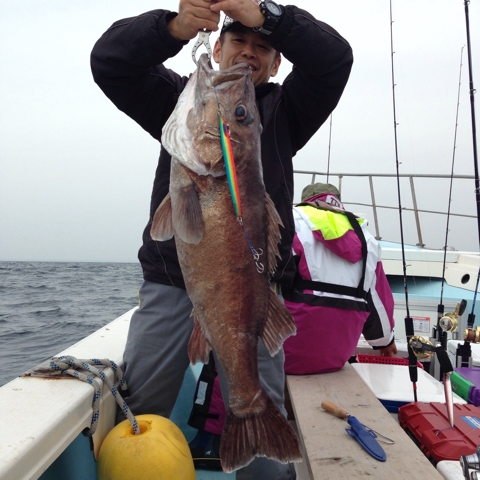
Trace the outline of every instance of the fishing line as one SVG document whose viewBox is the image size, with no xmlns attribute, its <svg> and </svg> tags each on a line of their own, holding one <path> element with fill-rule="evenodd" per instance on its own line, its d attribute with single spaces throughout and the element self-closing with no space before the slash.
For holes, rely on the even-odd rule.
<svg viewBox="0 0 480 480">
<path fill-rule="evenodd" d="M 413 320 L 410 316 L 408 297 L 408 289 L 406 269 L 405 250 L 403 231 L 402 206 L 401 202 L 400 181 L 398 148 L 396 107 L 395 86 L 394 56 L 393 35 L 393 23 L 392 0 L 390 0 L 390 29 L 391 51 L 391 67 L 392 89 L 393 110 L 394 130 L 394 137 L 396 168 L 397 190 L 398 196 L 399 218 L 400 228 L 401 246 L 403 269 L 403 278 L 405 297 L 406 312 L 405 323 L 405 329 L 407 340 L 407 345 L 409 356 L 409 373 L 413 388 L 414 397 L 414 401 L 417 402 L 417 389 L 416 384 L 418 380 L 417 361 L 409 341 L 414 334 Z"/>
<path fill-rule="evenodd" d="M 449 196 L 447 215 L 446 231 L 444 247 L 444 255 L 442 275 L 441 293 L 440 300 L 441 304 L 443 300 L 444 285 L 445 281 L 446 259 L 446 254 L 448 241 L 449 225 L 451 208 L 452 190 L 453 185 L 454 169 L 456 149 L 458 127 L 458 123 L 460 100 L 460 95 L 462 75 L 463 59 L 463 53 L 464 47 L 462 47 L 461 52 L 460 67 L 458 88 L 457 101 L 456 116 L 455 123 L 453 152 L 452 157 L 452 165 L 450 181 Z"/>
<path fill-rule="evenodd" d="M 240 224 L 241 225 L 249 247 L 253 255 L 254 261 L 256 265 L 258 273 L 263 273 L 264 271 L 264 265 L 260 262 L 259 261 L 260 255 L 264 254 L 263 253 L 263 249 L 258 249 L 261 251 L 257 252 L 252 245 L 249 237 L 243 225 L 243 221 L 241 217 L 237 217 L 237 219 Z"/>
<path fill-rule="evenodd" d="M 330 119 L 329 138 L 328 149 L 327 168 L 327 175 L 326 180 L 328 184 L 329 181 L 330 161 L 331 147 L 332 130 L 333 118 L 333 111 L 330 115 Z"/>
<path fill-rule="evenodd" d="M 462 47 L 461 52 L 460 67 L 458 87 L 457 100 L 456 114 L 454 134 L 454 139 L 452 159 L 452 163 L 450 181 L 447 215 L 444 249 L 441 284 L 440 301 L 437 307 L 437 329 L 440 329 L 440 320 L 444 313 L 443 295 L 444 291 L 445 280 L 446 260 L 448 240 L 449 227 L 451 207 L 455 159 L 458 127 L 458 121 L 460 101 L 461 82 L 462 78 L 463 54 L 464 47 Z M 445 336 L 444 342 L 446 342 L 446 332 L 439 334 Z"/>
</svg>

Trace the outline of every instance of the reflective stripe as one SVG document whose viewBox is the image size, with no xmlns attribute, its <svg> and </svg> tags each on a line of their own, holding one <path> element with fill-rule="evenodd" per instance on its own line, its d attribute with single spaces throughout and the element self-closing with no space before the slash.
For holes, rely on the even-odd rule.
<svg viewBox="0 0 480 480">
<path fill-rule="evenodd" d="M 291 302 L 297 303 L 301 303 L 312 306 L 320 306 L 348 310 L 353 310 L 358 311 L 369 312 L 369 306 L 366 301 L 355 298 L 338 297 L 338 296 L 319 295 L 307 293 L 303 293 L 291 290 L 293 291 L 286 291 L 284 295 L 285 299 Z"/>
<path fill-rule="evenodd" d="M 344 215 L 339 215 L 338 213 L 324 210 L 309 206 L 300 206 L 300 207 L 310 220 L 314 228 L 311 230 L 320 230 L 325 240 L 333 240 L 341 237 L 348 231 L 353 229 L 348 218 Z"/>
<path fill-rule="evenodd" d="M 203 405 L 205 402 L 206 396 L 206 392 L 208 385 L 206 382 L 200 381 L 199 382 L 197 396 L 195 402 L 197 404 Z"/>
</svg>

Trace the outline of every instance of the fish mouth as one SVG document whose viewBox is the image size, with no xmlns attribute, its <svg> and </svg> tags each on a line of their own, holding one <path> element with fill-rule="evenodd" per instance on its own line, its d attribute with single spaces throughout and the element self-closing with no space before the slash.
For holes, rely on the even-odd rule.
<svg viewBox="0 0 480 480">
<path fill-rule="evenodd" d="M 200 136 L 200 140 L 204 140 L 208 141 L 220 139 L 220 131 L 218 130 L 215 131 L 207 130 Z M 237 139 L 231 136 L 230 137 L 230 141 L 233 143 L 240 144 L 241 142 Z"/>
<path fill-rule="evenodd" d="M 245 64 L 253 71 L 257 71 L 258 69 L 257 65 L 251 62 L 248 62 L 244 60 L 242 60 L 237 62 L 236 61 L 235 65 Z"/>
<path fill-rule="evenodd" d="M 208 131 L 205 131 L 201 137 L 203 137 L 203 139 L 208 140 L 210 139 L 210 137 L 216 138 L 220 138 L 220 133 L 219 131 L 215 132 L 207 130 Z"/>
</svg>

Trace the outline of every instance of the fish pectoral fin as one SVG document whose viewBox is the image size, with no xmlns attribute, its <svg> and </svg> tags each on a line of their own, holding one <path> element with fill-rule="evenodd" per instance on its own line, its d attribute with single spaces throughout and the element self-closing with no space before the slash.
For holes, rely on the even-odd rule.
<svg viewBox="0 0 480 480">
<path fill-rule="evenodd" d="M 192 334 L 190 338 L 188 349 L 188 353 L 191 364 L 195 364 L 199 362 L 206 364 L 208 363 L 211 350 L 211 347 L 204 335 L 199 322 L 194 313 L 193 312 L 194 320 L 194 326 Z"/>
<path fill-rule="evenodd" d="M 286 418 L 271 399 L 267 397 L 265 410 L 261 413 L 238 417 L 230 410 L 227 414 L 220 449 L 221 464 L 224 472 L 229 473 L 249 464 L 257 456 L 262 456 L 279 461 L 281 463 L 298 462 L 303 461 L 298 439 Z"/>
<path fill-rule="evenodd" d="M 277 211 L 275 206 L 268 193 L 265 192 L 265 201 L 267 216 L 267 271 L 272 275 L 275 271 L 277 263 L 276 257 L 281 258 L 279 250 L 279 245 L 281 238 L 279 226 L 280 224 L 283 228 L 283 223 Z"/>
<path fill-rule="evenodd" d="M 174 235 L 172 221 L 172 207 L 170 194 L 167 194 L 157 209 L 154 215 L 151 228 L 150 233 L 152 239 L 158 241 L 163 241 L 171 239 Z"/>
<path fill-rule="evenodd" d="M 269 302 L 267 314 L 267 318 L 261 337 L 265 345 L 271 356 L 276 355 L 281 348 L 285 340 L 290 336 L 296 334 L 296 327 L 292 316 L 288 310 L 272 289 L 269 289 Z"/>
<path fill-rule="evenodd" d="M 173 202 L 172 219 L 175 235 L 188 244 L 198 244 L 202 240 L 204 232 L 204 225 L 203 216 L 199 199 L 194 183 L 184 186 L 175 193 L 175 201 Z"/>
</svg>

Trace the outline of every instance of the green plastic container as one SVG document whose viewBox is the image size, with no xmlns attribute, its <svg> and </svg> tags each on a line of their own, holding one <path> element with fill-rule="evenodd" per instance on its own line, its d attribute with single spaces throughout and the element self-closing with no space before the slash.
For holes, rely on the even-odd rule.
<svg viewBox="0 0 480 480">
<path fill-rule="evenodd" d="M 470 390 L 474 385 L 473 383 L 467 380 L 459 374 L 457 372 L 453 372 L 450 378 L 453 391 L 462 398 L 468 402 L 468 397 Z"/>
</svg>

